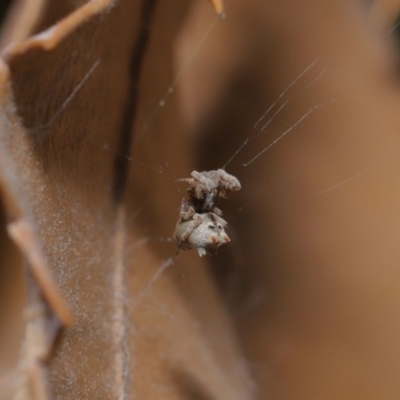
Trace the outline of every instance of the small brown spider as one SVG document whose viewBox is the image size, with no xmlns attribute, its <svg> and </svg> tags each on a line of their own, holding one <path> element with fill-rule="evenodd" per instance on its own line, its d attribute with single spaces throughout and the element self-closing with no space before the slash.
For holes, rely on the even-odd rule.
<svg viewBox="0 0 400 400">
<path fill-rule="evenodd" d="M 182 179 L 179 180 L 187 182 L 191 185 L 187 191 L 189 196 L 188 201 L 183 200 L 181 205 L 180 216 L 175 229 L 174 238 L 179 249 L 190 249 L 197 248 L 200 256 L 207 254 L 215 256 L 219 247 L 224 244 L 231 241 L 224 230 L 228 223 L 222 218 L 222 211 L 214 205 L 218 197 L 227 198 L 231 193 L 240 189 L 241 185 L 237 178 L 227 173 L 222 169 L 217 170 L 199 172 L 194 170 L 191 174 L 192 178 Z"/>
<path fill-rule="evenodd" d="M 196 213 L 193 207 L 192 208 L 184 199 L 181 206 L 180 219 L 178 220 L 174 234 L 174 238 L 179 248 L 184 250 L 197 248 L 200 257 L 209 254 L 213 256 L 217 255 L 217 249 L 222 245 L 230 242 L 230 240 L 224 229 L 227 225 L 226 221 L 214 213 L 210 212 L 202 213 Z"/>
</svg>

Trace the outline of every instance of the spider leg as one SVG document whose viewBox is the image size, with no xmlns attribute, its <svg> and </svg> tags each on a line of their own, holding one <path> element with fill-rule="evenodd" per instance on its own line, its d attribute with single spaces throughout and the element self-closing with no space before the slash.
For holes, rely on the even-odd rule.
<svg viewBox="0 0 400 400">
<path fill-rule="evenodd" d="M 204 197 L 204 193 L 209 193 L 215 189 L 215 183 L 209 178 L 202 173 L 200 173 L 197 171 L 192 171 L 191 176 L 197 181 L 195 189 L 196 193 L 196 197 L 201 199 Z"/>
<path fill-rule="evenodd" d="M 233 176 L 229 174 L 223 169 L 218 169 L 217 172 L 220 177 L 221 178 L 225 180 L 229 180 L 233 178 Z"/>
<path fill-rule="evenodd" d="M 180 216 L 182 221 L 187 221 L 191 219 L 195 214 L 195 211 L 192 205 L 191 205 L 184 199 L 182 199 L 182 201 L 180 211 Z"/>
<path fill-rule="evenodd" d="M 196 180 L 206 185 L 209 179 L 206 177 L 201 173 L 195 170 L 191 172 L 191 176 Z"/>
<path fill-rule="evenodd" d="M 175 182 L 187 182 L 192 186 L 194 185 L 195 181 L 193 178 L 178 178 L 180 179 L 176 179 Z"/>
<path fill-rule="evenodd" d="M 217 207 L 213 207 L 212 210 L 213 213 L 220 217 L 224 214 L 223 213 L 222 210 Z"/>
<path fill-rule="evenodd" d="M 236 191 L 241 189 L 241 185 L 238 179 L 232 175 L 228 174 L 227 172 L 222 169 L 218 169 L 217 171 L 219 175 L 220 180 L 219 185 L 220 189 L 224 189 L 227 193 L 226 198 L 230 193 L 230 191 Z"/>
<path fill-rule="evenodd" d="M 205 248 L 199 247 L 198 249 L 198 253 L 200 257 L 205 256 L 207 254 L 207 250 Z"/>
<path fill-rule="evenodd" d="M 213 213 L 209 215 L 211 216 L 210 217 L 216 222 L 220 224 L 224 227 L 226 227 L 228 224 L 225 220 L 218 215 L 214 213 Z"/>
</svg>

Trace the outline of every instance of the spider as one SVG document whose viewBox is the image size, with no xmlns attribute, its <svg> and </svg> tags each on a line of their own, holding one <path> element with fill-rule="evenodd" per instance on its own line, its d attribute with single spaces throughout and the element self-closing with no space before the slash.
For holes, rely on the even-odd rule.
<svg viewBox="0 0 400 400">
<path fill-rule="evenodd" d="M 218 197 L 224 198 L 228 198 L 232 192 L 240 190 L 241 186 L 239 180 L 222 169 L 217 170 L 199 172 L 194 170 L 191 174 L 192 178 L 180 179 L 180 181 L 184 181 L 189 183 L 190 187 L 187 191 L 190 199 L 190 203 L 197 213 L 208 212 L 213 212 L 222 217 L 222 211 L 214 205 Z"/>
<path fill-rule="evenodd" d="M 197 249 L 200 256 L 208 254 L 215 256 L 219 247 L 231 241 L 225 231 L 227 223 L 222 217 L 222 211 L 214 205 L 218 197 L 227 198 L 231 193 L 240 189 L 241 185 L 237 178 L 227 173 L 222 169 L 207 171 L 199 172 L 194 170 L 191 174 L 192 178 L 181 179 L 179 180 L 187 182 L 191 185 L 187 191 L 189 197 L 188 201 L 183 199 L 180 211 L 180 216 L 175 228 L 174 237 L 179 249 Z"/>
<path fill-rule="evenodd" d="M 208 254 L 214 257 L 217 253 L 217 249 L 222 245 L 231 241 L 225 231 L 227 223 L 223 218 L 212 212 L 200 213 L 196 213 L 193 207 L 183 199 L 181 207 L 180 217 L 177 223 L 174 234 L 174 238 L 179 249 L 197 249 L 200 257 Z"/>
</svg>

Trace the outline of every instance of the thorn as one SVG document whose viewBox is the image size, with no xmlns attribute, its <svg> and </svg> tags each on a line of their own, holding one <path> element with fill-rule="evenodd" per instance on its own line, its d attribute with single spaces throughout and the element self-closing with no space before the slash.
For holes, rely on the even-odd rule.
<svg viewBox="0 0 400 400">
<path fill-rule="evenodd" d="M 68 309 L 51 275 L 43 254 L 34 234 L 33 230 L 28 222 L 22 218 L 9 223 L 7 227 L 8 234 L 26 258 L 34 276 L 42 292 L 44 297 L 52 310 L 64 326 L 68 326 L 72 324 L 72 314 Z"/>
<path fill-rule="evenodd" d="M 224 18 L 225 18 L 226 14 L 225 16 L 224 8 L 222 0 L 209 0 L 212 4 L 214 8 L 216 13 L 217 13 L 219 17 Z"/>
</svg>

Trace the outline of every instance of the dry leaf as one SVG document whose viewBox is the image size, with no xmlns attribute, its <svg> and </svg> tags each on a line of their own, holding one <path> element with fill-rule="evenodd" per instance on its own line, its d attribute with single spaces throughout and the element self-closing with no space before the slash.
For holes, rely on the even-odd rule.
<svg viewBox="0 0 400 400">
<path fill-rule="evenodd" d="M 172 79 L 172 43 L 184 14 L 186 2 L 124 2 L 93 1 L 84 5 L 48 29 L 22 41 L 14 41 L 4 50 L 2 67 L 1 170 L 4 199 L 10 223 L 9 232 L 25 256 L 30 273 L 28 315 L 16 398 L 65 398 L 184 398 L 190 395 L 227 399 L 251 398 L 249 380 L 229 322 L 220 304 L 210 275 L 198 259 L 192 258 L 170 272 L 161 274 L 176 252 L 170 243 L 165 251 L 170 257 L 157 253 L 147 241 L 136 218 L 149 212 L 142 210 L 144 197 L 149 208 L 157 204 L 161 186 L 144 187 L 140 181 L 143 177 L 132 160 L 140 157 L 135 153 L 142 147 L 151 156 L 152 152 L 147 143 L 153 132 L 140 139 L 142 122 L 148 119 L 159 93 Z M 172 110 L 163 120 L 163 136 L 173 138 L 170 147 L 178 156 L 176 166 L 183 172 L 190 167 L 188 145 L 182 139 L 177 113 Z M 153 211 L 154 218 L 163 218 L 165 227 L 174 226 L 176 214 Z M 56 343 L 57 326 L 67 326 L 70 320 L 67 309 L 73 314 L 74 324 L 63 332 Z M 174 211 L 180 195 L 175 193 L 164 204 Z M 31 26 L 42 26 L 48 15 L 42 14 Z M 223 347 L 214 341 L 215 336 L 224 341 Z M 165 193 L 175 189 L 172 182 Z M 65 302 L 59 303 L 58 290 Z M 137 141 L 130 151 L 132 138 Z M 179 279 L 184 269 L 185 279 Z"/>
</svg>

